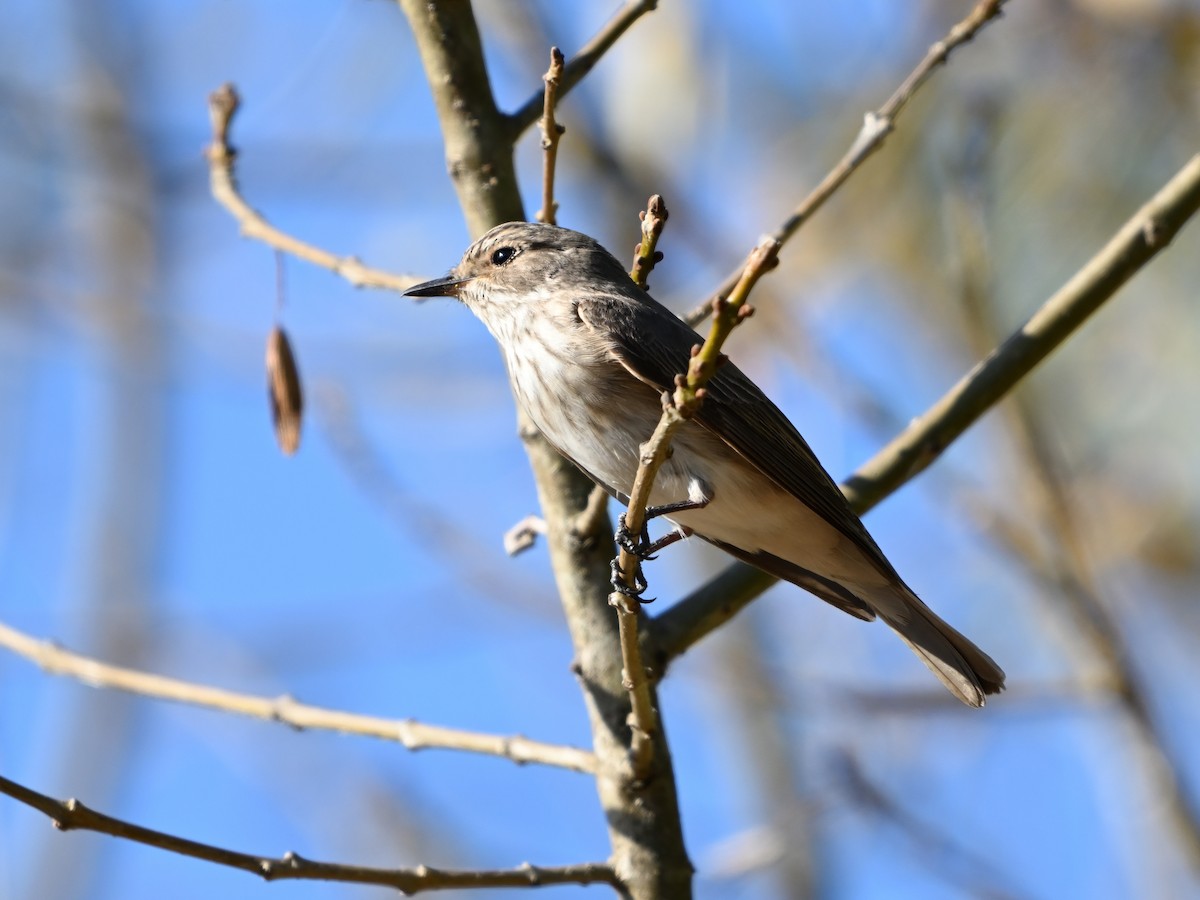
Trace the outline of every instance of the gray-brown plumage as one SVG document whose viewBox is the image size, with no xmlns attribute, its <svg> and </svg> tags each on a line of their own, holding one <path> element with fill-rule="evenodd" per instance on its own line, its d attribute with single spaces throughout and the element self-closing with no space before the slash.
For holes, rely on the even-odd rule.
<svg viewBox="0 0 1200 900">
<path fill-rule="evenodd" d="M 613 495 L 626 500 L 637 469 L 640 445 L 650 436 L 661 412 L 661 395 L 687 367 L 691 348 L 703 341 L 699 335 L 633 283 L 622 265 L 593 239 L 576 232 L 544 224 L 510 223 L 496 227 L 472 245 L 448 276 L 411 288 L 408 296 L 457 296 L 483 321 L 501 346 L 518 402 L 549 442 Z M 706 505 L 668 518 L 746 562 L 800 586 L 861 620 L 884 619 L 959 700 L 976 707 L 1004 686 L 1004 673 L 985 653 L 933 613 L 901 580 L 796 429 L 750 379 L 731 363 L 719 368 L 696 417 L 677 433 L 650 498 L 654 506 L 687 499 Z"/>
</svg>

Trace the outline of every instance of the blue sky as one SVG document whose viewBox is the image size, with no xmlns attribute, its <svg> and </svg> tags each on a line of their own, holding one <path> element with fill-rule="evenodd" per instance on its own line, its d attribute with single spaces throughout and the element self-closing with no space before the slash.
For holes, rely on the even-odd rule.
<svg viewBox="0 0 1200 900">
<path fill-rule="evenodd" d="M 123 2 L 98 15 L 83 4 L 14 1 L 0 15 L 0 247 L 0 618 L 13 627 L 113 661 L 222 687 L 379 715 L 587 746 L 589 735 L 543 547 L 510 561 L 499 538 L 537 504 L 500 360 L 484 328 L 459 306 L 354 290 L 329 273 L 289 260 L 283 321 L 297 348 L 310 406 L 300 453 L 282 458 L 270 433 L 262 347 L 275 317 L 275 260 L 210 200 L 201 150 L 208 139 L 205 94 L 231 80 L 246 100 L 235 127 L 240 182 L 248 200 L 289 233 L 385 269 L 437 276 L 455 262 L 469 239 L 445 172 L 433 108 L 404 18 L 389 2 Z M 869 527 L 917 591 L 1006 665 L 1014 691 L 979 715 L 946 706 L 924 716 L 859 706 L 847 694 L 937 687 L 892 635 L 841 616 L 787 585 L 773 590 L 748 613 L 779 691 L 795 776 L 814 819 L 822 894 L 832 897 L 962 897 L 989 885 L 1005 897 L 1179 896 L 1193 886 L 1118 709 L 1098 696 L 1039 699 L 1038 690 L 1095 674 L 1044 589 L 1008 560 L 958 501 L 963 478 L 1022 519 L 1035 516 L 1012 483 L 1004 420 L 994 415 L 957 444 L 935 470 L 870 514 Z M 996 273 L 1007 328 L 1020 322 L 1185 159 L 1196 127 L 1083 116 L 1088 74 L 1075 47 L 1056 64 L 1034 51 L 1057 38 L 1035 14 L 1018 5 L 937 77 L 887 149 L 793 245 L 733 353 L 794 418 L 835 477 L 845 476 L 886 438 L 821 371 L 822 360 L 846 367 L 903 421 L 936 399 L 973 359 L 923 288 L 951 277 L 936 249 L 900 268 L 888 227 L 894 216 L 927 225 L 943 124 L 970 91 L 993 90 L 1016 110 L 997 151 Z M 603 859 L 608 844 L 587 777 L 436 750 L 413 754 L 383 742 L 310 733 L 93 690 L 0 654 L 0 774 L 142 824 L 247 851 L 378 865 L 507 866 Z M 695 6 L 663 2 L 562 106 L 561 223 L 596 235 L 623 258 L 636 240 L 638 203 L 662 190 L 672 210 L 654 294 L 685 310 L 804 194 L 963 4 L 763 4 L 759 10 L 712 0 Z M 1188 359 L 1198 328 L 1186 300 L 1196 236 L 1188 231 L 1110 316 L 1053 359 L 1033 383 L 1054 408 L 1068 460 L 1128 458 L 1134 494 L 1161 481 L 1175 491 L 1185 519 L 1197 509 L 1196 426 L 1175 412 L 1195 388 L 1195 368 L 1180 362 L 1167 380 L 1145 358 Z M 717 878 L 730 841 L 763 824 L 767 804 L 741 727 L 731 638 L 713 637 L 680 660 L 661 692 L 700 897 L 778 897 L 769 875 Z M 0 898 L 370 897 L 383 891 L 304 883 L 265 885 L 246 875 L 91 834 L 57 834 L 40 815 L 0 799 Z M 1195 666 L 1194 569 L 1168 579 L 1128 556 L 1091 548 L 1119 609 L 1146 598 L 1132 638 L 1152 684 L 1186 683 Z M 497 96 L 510 109 L 539 87 L 546 56 L 521 11 L 535 8 L 568 56 L 609 17 L 615 3 L 479 5 Z M 651 593 L 670 603 L 724 563 L 713 550 L 688 544 L 653 564 Z M 837 774 L 844 752 L 941 844 L 858 803 Z M 1196 771 L 1197 716 L 1167 688 L 1157 695 L 1173 750 Z M 540 156 L 533 130 L 517 150 L 526 207 L 535 210 Z M 128 120 L 128 141 L 106 149 L 82 123 L 104 109 Z M 1071 140 L 1022 156 L 1045 123 L 1079 113 Z M 579 144 L 586 133 L 623 163 L 626 183 L 599 174 Z M 1134 133 L 1156 154 L 1091 153 Z M 1108 47 L 1151 41 L 1106 22 Z M 651 66 L 652 89 L 631 103 L 631 76 Z M 1126 378 L 1095 375 L 1123 347 Z M 1054 90 L 1023 90 L 1035 72 Z M 1123 388 L 1145 406 L 1117 406 Z"/>
</svg>

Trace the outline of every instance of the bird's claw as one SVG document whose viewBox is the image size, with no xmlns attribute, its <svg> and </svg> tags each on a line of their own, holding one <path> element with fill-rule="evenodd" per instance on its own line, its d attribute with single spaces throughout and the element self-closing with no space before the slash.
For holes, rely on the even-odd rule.
<svg viewBox="0 0 1200 900">
<path fill-rule="evenodd" d="M 611 573 L 610 583 L 615 591 L 640 603 L 644 604 L 654 602 L 654 598 L 646 598 L 642 596 L 648 588 L 648 584 L 642 572 L 640 562 L 636 563 L 632 577 L 632 585 L 627 584 L 618 558 L 614 558 L 610 563 Z"/>
<path fill-rule="evenodd" d="M 623 512 L 618 518 L 618 526 L 614 535 L 614 539 L 617 545 L 641 561 L 647 561 L 657 559 L 652 553 L 655 549 L 649 535 L 648 524 L 644 522 L 640 534 L 636 538 L 626 525 L 626 517 Z"/>
</svg>

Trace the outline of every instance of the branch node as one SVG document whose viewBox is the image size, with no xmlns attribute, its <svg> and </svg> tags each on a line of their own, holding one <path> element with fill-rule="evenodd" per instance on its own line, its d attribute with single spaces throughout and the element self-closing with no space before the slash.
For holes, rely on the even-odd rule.
<svg viewBox="0 0 1200 900">
<path fill-rule="evenodd" d="M 655 248 L 669 215 L 663 198 L 656 194 L 649 198 L 646 209 L 638 212 L 641 224 L 642 240 L 635 246 L 633 265 L 630 272 L 630 276 L 634 282 L 644 289 L 648 290 L 648 276 L 653 269 L 663 258 L 663 254 Z"/>
</svg>

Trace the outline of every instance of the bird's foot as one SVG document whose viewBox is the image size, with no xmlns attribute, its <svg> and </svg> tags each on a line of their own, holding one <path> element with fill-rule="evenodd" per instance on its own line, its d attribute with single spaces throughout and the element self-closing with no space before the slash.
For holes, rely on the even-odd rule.
<svg viewBox="0 0 1200 900">
<path fill-rule="evenodd" d="M 618 525 L 614 535 L 614 539 L 616 544 L 639 560 L 644 561 L 653 559 L 653 550 L 649 549 L 652 545 L 648 528 L 648 516 L 644 521 L 639 535 L 634 535 L 628 527 L 625 512 L 618 516 Z"/>
<path fill-rule="evenodd" d="M 625 515 L 618 516 L 618 526 L 614 536 L 615 543 L 633 558 L 634 566 L 630 584 L 625 580 L 620 562 L 620 555 L 611 562 L 611 584 L 615 590 L 642 603 L 651 603 L 654 598 L 647 599 L 642 596 L 648 585 L 642 570 L 642 563 L 656 558 L 654 553 L 692 534 L 691 528 L 677 527 L 655 541 L 650 539 L 647 525 L 643 524 L 637 536 L 628 528 Z M 647 510 L 647 521 L 654 510 L 664 510 L 663 506 Z M 673 504 L 668 511 L 678 511 L 678 505 Z"/>
<path fill-rule="evenodd" d="M 655 598 L 646 599 L 642 596 L 649 586 L 643 574 L 640 561 L 635 563 L 632 579 L 632 584 L 627 583 L 620 565 L 619 557 L 612 559 L 610 564 L 611 572 L 610 583 L 615 591 L 640 603 L 648 603 L 653 602 Z"/>
</svg>

